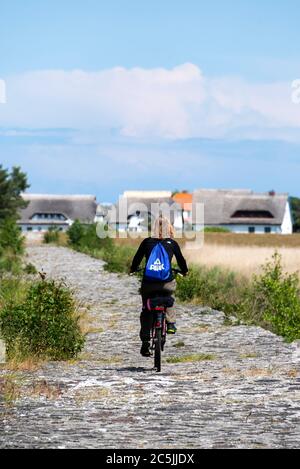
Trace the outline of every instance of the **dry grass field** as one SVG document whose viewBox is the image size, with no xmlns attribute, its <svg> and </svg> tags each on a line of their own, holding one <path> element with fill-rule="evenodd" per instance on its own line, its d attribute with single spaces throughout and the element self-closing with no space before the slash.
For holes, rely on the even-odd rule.
<svg viewBox="0 0 300 469">
<path fill-rule="evenodd" d="M 263 264 L 270 259 L 276 250 L 282 255 L 283 265 L 285 271 L 290 273 L 299 271 L 300 276 L 300 234 L 286 235 L 277 235 L 269 234 L 257 235 L 225 233 L 204 233 L 204 246 L 194 249 L 189 249 L 185 246 L 185 242 L 180 239 L 177 240 L 181 246 L 188 263 L 204 265 L 210 267 L 218 266 L 226 268 L 250 277 L 254 273 L 259 273 Z M 116 239 L 117 244 L 122 245 L 129 245 L 137 248 L 142 240 L 129 239 Z"/>
<path fill-rule="evenodd" d="M 210 267 L 219 266 L 250 276 L 254 273 L 260 273 L 262 264 L 271 259 L 275 251 L 279 252 L 282 256 L 283 266 L 286 272 L 300 272 L 300 235 L 283 236 L 281 235 L 243 235 L 216 233 L 207 233 L 202 247 L 194 249 L 183 248 L 184 255 L 189 263 L 204 265 Z"/>
</svg>

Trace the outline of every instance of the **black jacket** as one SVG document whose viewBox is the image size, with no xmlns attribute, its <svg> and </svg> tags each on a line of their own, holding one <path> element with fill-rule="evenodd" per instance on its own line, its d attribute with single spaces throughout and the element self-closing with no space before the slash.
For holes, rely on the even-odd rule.
<svg viewBox="0 0 300 469">
<path fill-rule="evenodd" d="M 132 273 L 137 272 L 138 268 L 144 257 L 146 257 L 146 264 L 148 260 L 153 249 L 156 244 L 160 242 L 164 247 L 169 255 L 170 263 L 171 264 L 174 254 L 179 267 L 183 274 L 187 274 L 188 270 L 187 264 L 181 252 L 181 250 L 178 244 L 174 239 L 168 238 L 162 240 L 157 238 L 152 238 L 150 237 L 143 240 L 138 250 L 133 259 L 130 271 Z M 172 271 L 170 277 L 165 281 L 168 282 L 174 279 Z M 145 279 L 144 277 L 143 282 L 147 281 L 147 282 L 151 283 L 151 279 Z"/>
</svg>

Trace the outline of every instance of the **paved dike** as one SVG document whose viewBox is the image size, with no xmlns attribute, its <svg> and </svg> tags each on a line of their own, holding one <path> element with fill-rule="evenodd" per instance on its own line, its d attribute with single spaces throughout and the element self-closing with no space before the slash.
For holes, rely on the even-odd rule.
<svg viewBox="0 0 300 469">
<path fill-rule="evenodd" d="M 300 377 L 299 373 L 300 349 L 298 344 L 287 345 L 278 337 L 260 328 L 224 325 L 223 313 L 196 306 L 177 306 L 179 333 L 168 339 L 161 375 L 152 370 L 152 361 L 139 355 L 140 342 L 138 337 L 140 304 L 137 279 L 104 272 L 102 262 L 64 248 L 36 246 L 28 248 L 29 261 L 45 271 L 49 277 L 62 278 L 74 289 L 82 307 L 86 309 L 89 332 L 85 349 L 79 360 L 59 363 L 47 363 L 37 370 L 12 372 L 0 366 L 0 380 L 11 383 L 11 392 L 16 398 L 9 404 L 0 398 L 0 448 L 152 448 L 157 449 L 196 448 L 299 448 L 300 430 Z M 167 358 L 194 354 L 193 362 L 167 364 Z M 210 359 L 202 361 L 200 353 L 211 355 Z M 184 346 L 176 347 L 180 341 Z"/>
</svg>

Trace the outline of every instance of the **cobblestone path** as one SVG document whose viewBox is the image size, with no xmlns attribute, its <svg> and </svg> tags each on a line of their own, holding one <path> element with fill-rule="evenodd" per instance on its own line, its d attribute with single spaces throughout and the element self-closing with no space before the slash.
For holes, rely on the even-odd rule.
<svg viewBox="0 0 300 469">
<path fill-rule="evenodd" d="M 152 361 L 139 356 L 139 320 L 140 300 L 137 293 L 138 283 L 136 278 L 105 273 L 101 261 L 58 247 L 30 247 L 28 251 L 30 261 L 47 273 L 48 277 L 63 278 L 75 289 L 78 299 L 87 310 L 89 331 L 85 349 L 78 361 L 44 364 L 39 369 L 28 371 L 11 371 L 4 366 L 0 367 L 0 378 L 14 399 L 0 401 L 0 448 L 152 448 L 156 449 L 197 448 L 299 448 L 300 428 L 300 378 L 299 371 L 300 349 L 298 344 L 287 345 L 278 337 L 257 327 L 225 326 L 223 314 L 209 309 L 196 306 L 177 306 L 179 334 L 168 339 L 160 375 L 152 369 Z M 191 361 L 168 364 L 167 359 L 188 356 Z"/>
</svg>

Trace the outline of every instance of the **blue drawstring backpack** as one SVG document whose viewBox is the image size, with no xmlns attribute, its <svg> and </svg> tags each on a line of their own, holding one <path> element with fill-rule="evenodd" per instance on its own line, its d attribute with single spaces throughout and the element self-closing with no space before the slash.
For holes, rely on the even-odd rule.
<svg viewBox="0 0 300 469">
<path fill-rule="evenodd" d="M 171 265 L 168 253 L 164 247 L 161 243 L 157 243 L 153 248 L 145 268 L 144 276 L 147 278 L 159 281 L 165 281 L 169 279 L 171 272 Z"/>
</svg>

